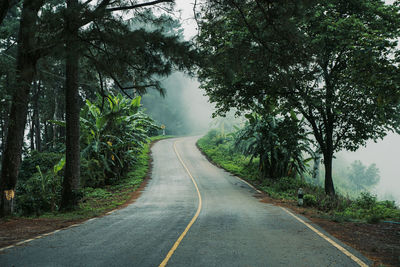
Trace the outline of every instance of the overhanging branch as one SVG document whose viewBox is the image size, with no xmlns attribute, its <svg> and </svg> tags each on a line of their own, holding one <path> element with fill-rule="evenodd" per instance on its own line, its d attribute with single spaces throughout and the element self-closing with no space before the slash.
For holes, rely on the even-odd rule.
<svg viewBox="0 0 400 267">
<path fill-rule="evenodd" d="M 162 3 L 172 3 L 175 1 L 173 0 L 155 0 L 157 1 L 152 1 L 150 2 L 133 5 L 129 6 L 117 7 L 112 8 L 108 8 L 105 10 L 109 12 L 118 11 L 129 10 L 144 7 L 154 5 Z"/>
</svg>

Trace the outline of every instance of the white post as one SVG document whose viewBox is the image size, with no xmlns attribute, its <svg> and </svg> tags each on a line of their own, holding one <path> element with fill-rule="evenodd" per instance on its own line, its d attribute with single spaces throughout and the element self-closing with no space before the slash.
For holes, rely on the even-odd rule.
<svg viewBox="0 0 400 267">
<path fill-rule="evenodd" d="M 302 188 L 299 188 L 298 191 L 298 206 L 303 206 L 303 192 Z"/>
</svg>

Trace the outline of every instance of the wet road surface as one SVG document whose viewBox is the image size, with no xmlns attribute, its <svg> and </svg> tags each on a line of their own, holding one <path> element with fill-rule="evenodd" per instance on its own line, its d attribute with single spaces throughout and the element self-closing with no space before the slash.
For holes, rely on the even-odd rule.
<svg viewBox="0 0 400 267">
<path fill-rule="evenodd" d="M 79 226 L 57 232 L 53 234 L 4 251 L 0 255 L 0 266 L 159 266 L 167 258 L 167 266 L 361 266 L 356 262 L 281 208 L 270 204 L 262 203 L 255 197 L 256 191 L 239 179 L 209 163 L 195 146 L 196 137 L 160 140 L 152 147 L 153 163 L 152 178 L 140 197 L 136 202 L 107 216 L 88 221 Z M 359 253 L 339 242 L 319 228 L 313 226 L 365 263 L 371 263 Z M 176 242 L 183 232 L 186 234 L 178 245 Z M 196 181 L 200 195 L 199 197 L 192 178 Z M 199 207 L 201 197 L 200 215 L 194 218 Z M 303 220 L 311 224 L 307 219 L 297 215 Z M 176 247 L 172 254 L 171 249 L 175 243 Z M 193 222 L 189 230 L 187 224 Z"/>
</svg>

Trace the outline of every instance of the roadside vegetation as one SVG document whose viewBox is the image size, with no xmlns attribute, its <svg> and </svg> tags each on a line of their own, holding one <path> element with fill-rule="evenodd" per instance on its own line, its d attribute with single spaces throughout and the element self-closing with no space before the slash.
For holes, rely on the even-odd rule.
<svg viewBox="0 0 400 267">
<path fill-rule="evenodd" d="M 198 141 L 197 145 L 210 160 L 228 171 L 246 180 L 273 198 L 297 202 L 297 192 L 300 187 L 304 192 L 304 206 L 316 209 L 320 212 L 322 217 L 326 217 L 338 222 L 349 221 L 358 221 L 362 222 L 375 223 L 386 220 L 391 220 L 400 221 L 400 210 L 394 201 L 378 201 L 376 196 L 366 191 L 362 192 L 358 197 L 353 198 L 339 194 L 333 196 L 327 195 L 322 187 L 309 182 L 312 177 L 313 166 L 312 161 L 302 157 L 303 153 L 293 160 L 293 155 L 285 155 L 290 159 L 285 163 L 279 162 L 286 165 L 287 173 L 274 177 L 264 173 L 274 173 L 268 170 L 263 170 L 264 165 L 260 163 L 260 156 L 256 151 L 260 148 L 254 143 L 256 138 L 250 135 L 245 138 L 241 135 L 247 126 L 230 133 L 226 133 L 219 130 L 212 130 Z M 274 150 L 270 150 L 265 157 L 274 157 L 281 156 L 288 153 L 287 150 L 282 148 L 278 142 L 270 143 L 267 142 L 262 145 L 265 147 L 270 146 Z M 253 146 L 252 153 L 243 154 L 243 146 L 248 148 Z M 280 170 L 283 166 L 275 166 Z M 274 135 L 274 132 L 269 132 L 270 135 Z"/>
<path fill-rule="evenodd" d="M 326 194 L 335 199 L 336 192 L 333 177 L 333 161 L 339 150 L 355 151 L 366 144 L 368 140 L 384 139 L 388 132 L 400 133 L 400 107 L 399 70 L 400 56 L 398 42 L 400 35 L 399 3 L 387 4 L 383 1 L 365 0 L 347 1 L 343 0 L 325 1 L 274 1 L 266 4 L 261 1 L 234 1 L 202 1 L 197 21 L 201 30 L 196 40 L 202 53 L 202 61 L 198 72 L 202 87 L 216 108 L 214 115 L 224 115 L 231 110 L 247 119 L 248 125 L 236 133 L 243 136 L 235 145 L 243 155 L 259 159 L 258 166 L 262 176 L 277 179 L 287 176 L 301 175 L 304 171 L 299 157 L 304 153 L 325 166 L 323 186 Z M 358 190 L 365 190 L 363 183 Z"/>
<path fill-rule="evenodd" d="M 144 177 L 134 172 L 141 167 L 140 156 L 145 148 L 149 136 L 157 135 L 154 122 L 139 107 L 142 96 L 151 89 L 164 96 L 165 90 L 162 80 L 177 71 L 191 74 L 198 55 L 191 42 L 185 41 L 179 21 L 170 15 L 174 8 L 173 1 L 105 1 L 95 2 L 34 0 L 30 1 L 6 1 L 0 13 L 0 155 L 1 159 L 0 192 L 0 217 L 6 217 L 14 214 L 37 215 L 48 212 L 73 211 L 83 208 L 96 210 L 90 199 L 101 201 L 110 199 L 109 193 L 119 189 L 123 180 L 127 180 L 133 187 Z M 112 207 L 123 201 L 124 196 L 116 197 L 108 204 Z M 155 107 L 159 103 L 150 103 Z"/>
<path fill-rule="evenodd" d="M 122 205 L 130 198 L 132 193 L 137 189 L 146 177 L 149 169 L 149 147 L 151 142 L 165 137 L 164 136 L 150 137 L 143 145 L 143 147 L 137 158 L 136 162 L 129 166 L 129 171 L 115 184 L 96 187 L 84 186 L 81 191 L 81 199 L 78 206 L 75 210 L 68 212 L 59 212 L 58 208 L 61 192 L 61 188 L 60 184 L 61 176 L 58 175 L 49 177 L 44 176 L 38 172 L 34 172 L 31 177 L 25 183 L 21 183 L 17 188 L 17 200 L 16 215 L 24 217 L 36 217 L 49 218 L 72 219 L 82 219 L 101 215 Z M 32 163 L 35 159 L 29 158 L 22 163 L 25 164 Z M 53 187 L 54 184 L 59 186 Z M 97 172 L 101 172 L 101 168 Z"/>
<path fill-rule="evenodd" d="M 149 167 L 149 147 L 151 142 L 166 137 L 164 136 L 149 136 L 160 133 L 159 128 L 152 119 L 140 110 L 140 97 L 129 99 L 119 95 L 108 95 L 105 101 L 100 95 L 93 103 L 88 100 L 82 110 L 80 119 L 81 123 L 81 188 L 79 192 L 79 199 L 78 207 L 71 211 L 59 213 L 62 193 L 62 184 L 65 161 L 63 145 L 59 143 L 60 152 L 43 152 L 33 151 L 25 157 L 22 163 L 20 177 L 16 192 L 15 211 L 18 216 L 26 216 L 77 219 L 98 216 L 123 204 L 131 197 L 132 192 L 138 188 L 148 173 Z M 65 123 L 61 121 L 53 121 L 53 123 L 64 127 Z"/>
</svg>

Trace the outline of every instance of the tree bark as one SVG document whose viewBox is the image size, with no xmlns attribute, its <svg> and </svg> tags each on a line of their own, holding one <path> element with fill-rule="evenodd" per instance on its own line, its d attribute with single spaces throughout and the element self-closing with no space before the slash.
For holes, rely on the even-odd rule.
<svg viewBox="0 0 400 267">
<path fill-rule="evenodd" d="M 332 176 L 332 168 L 333 154 L 332 152 L 330 153 L 324 153 L 324 157 L 325 177 L 325 193 L 328 195 L 335 196 L 335 191 Z"/>
<path fill-rule="evenodd" d="M 1 160 L 4 154 L 5 146 L 7 135 L 8 128 L 9 122 L 9 112 L 10 106 L 8 102 L 8 101 L 4 103 L 2 107 L 2 119 L 1 138 L 1 144 L 0 146 L 1 156 L 0 158 Z M 6 89 L 9 85 L 9 74 L 6 75 L 5 84 Z"/>
<path fill-rule="evenodd" d="M 327 69 L 327 65 L 324 65 L 323 68 L 324 72 L 324 76 L 326 91 L 326 115 L 325 130 L 326 150 L 324 154 L 325 176 L 325 191 L 327 195 L 335 196 L 335 192 L 332 177 L 332 164 L 334 151 L 333 146 L 334 116 L 332 110 L 334 95 L 334 90 L 331 84 L 331 79 Z"/>
<path fill-rule="evenodd" d="M 35 146 L 36 150 L 40 152 L 41 150 L 41 133 L 40 129 L 39 108 L 39 103 L 40 89 L 41 85 L 40 80 L 38 81 L 37 90 L 34 98 L 33 109 L 34 109 L 33 116 L 34 133 L 35 137 Z"/>
<path fill-rule="evenodd" d="M 313 179 L 318 179 L 319 177 L 319 171 L 321 156 L 318 151 L 317 153 L 316 151 L 316 155 L 314 159 L 313 173 L 312 174 Z"/>
<path fill-rule="evenodd" d="M 51 138 L 48 136 L 50 135 L 49 132 L 52 132 L 48 129 L 52 128 L 51 124 L 49 127 L 49 124 L 47 120 L 45 120 L 44 123 L 44 130 L 43 139 L 44 149 L 47 150 L 51 147 Z"/>
<path fill-rule="evenodd" d="M 77 14 L 78 2 L 77 0 L 67 0 L 66 33 L 67 33 L 66 46 L 66 85 L 65 89 L 66 107 L 66 158 L 65 173 L 63 185 L 61 208 L 63 210 L 69 210 L 74 208 L 78 203 L 80 176 L 80 154 L 79 139 L 80 135 L 79 128 L 79 124 L 80 100 L 78 90 L 79 45 L 77 40 L 78 34 L 78 18 Z"/>
<path fill-rule="evenodd" d="M 36 63 L 39 57 L 35 54 L 36 43 L 35 32 L 36 34 L 37 15 L 39 10 L 43 3 L 43 0 L 26 0 L 23 5 L 20 24 L 18 40 L 17 60 L 16 71 L 17 77 L 10 111 L 8 132 L 3 159 L 2 160 L 2 167 L 0 181 L 0 216 L 3 217 L 11 214 L 13 210 L 13 203 L 15 190 L 21 158 L 25 126 L 27 117 L 29 93 L 34 75 Z"/>
<path fill-rule="evenodd" d="M 52 146 L 54 149 L 56 145 L 57 135 L 57 125 L 54 123 L 53 123 L 51 128 Z M 56 90 L 58 89 L 55 89 L 54 92 L 55 92 L 54 103 L 54 108 L 53 119 L 54 121 L 58 120 L 57 114 L 58 108 L 58 96 Z"/>
<path fill-rule="evenodd" d="M 34 137 L 34 121 L 33 114 L 28 121 L 28 123 L 30 126 L 29 138 L 30 140 L 30 149 L 31 151 L 35 150 Z"/>
</svg>

